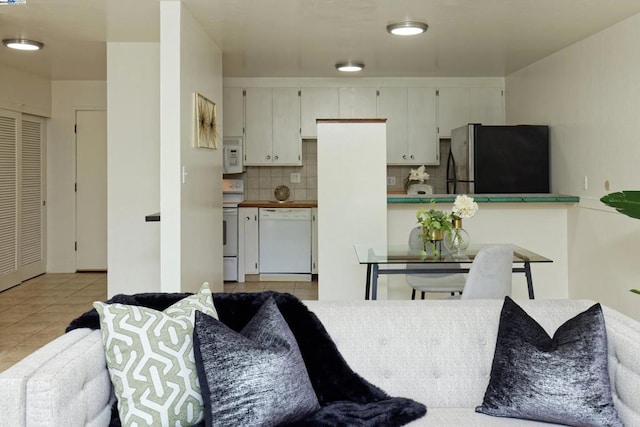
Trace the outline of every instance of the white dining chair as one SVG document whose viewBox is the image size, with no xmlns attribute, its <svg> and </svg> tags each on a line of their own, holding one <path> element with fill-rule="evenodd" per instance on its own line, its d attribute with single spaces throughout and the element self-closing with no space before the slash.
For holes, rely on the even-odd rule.
<svg viewBox="0 0 640 427">
<path fill-rule="evenodd" d="M 421 292 L 421 299 L 425 299 L 426 293 L 447 293 L 453 296 L 462 292 L 464 288 L 467 276 L 465 273 L 426 273 L 424 274 L 406 274 L 406 280 L 407 284 L 412 287 L 412 295 L 411 299 L 415 299 L 417 290 Z M 421 227 L 416 227 L 411 230 L 409 238 L 409 245 L 410 249 L 416 251 L 421 250 L 425 247 L 420 236 L 421 231 Z M 437 265 L 427 264 L 411 264 L 406 266 L 408 268 L 426 270 L 441 267 L 460 268 L 460 264 L 441 264 Z"/>
<path fill-rule="evenodd" d="M 509 245 L 493 245 L 484 247 L 479 251 L 471 265 L 465 285 L 460 299 L 502 299 L 506 296 L 510 296 L 512 289 L 512 280 L 513 248 Z"/>
</svg>

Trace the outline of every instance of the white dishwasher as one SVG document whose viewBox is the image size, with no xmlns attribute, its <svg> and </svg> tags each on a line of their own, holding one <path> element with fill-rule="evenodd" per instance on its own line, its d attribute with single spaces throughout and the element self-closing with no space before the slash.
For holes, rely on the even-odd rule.
<svg viewBox="0 0 640 427">
<path fill-rule="evenodd" d="M 311 241 L 312 225 L 310 208 L 259 208 L 259 265 L 260 274 L 311 274 Z"/>
</svg>

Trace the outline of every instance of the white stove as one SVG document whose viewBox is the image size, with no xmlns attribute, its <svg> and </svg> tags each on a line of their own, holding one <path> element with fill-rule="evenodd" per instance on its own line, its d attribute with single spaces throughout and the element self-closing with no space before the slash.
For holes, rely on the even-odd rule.
<svg viewBox="0 0 640 427">
<path fill-rule="evenodd" d="M 222 179 L 223 205 L 223 239 L 224 271 L 223 275 L 224 281 L 238 281 L 238 204 L 244 201 L 244 181 L 240 179 Z"/>
<path fill-rule="evenodd" d="M 244 181 L 241 179 L 222 179 L 223 207 L 237 207 L 240 202 L 244 201 Z"/>
</svg>

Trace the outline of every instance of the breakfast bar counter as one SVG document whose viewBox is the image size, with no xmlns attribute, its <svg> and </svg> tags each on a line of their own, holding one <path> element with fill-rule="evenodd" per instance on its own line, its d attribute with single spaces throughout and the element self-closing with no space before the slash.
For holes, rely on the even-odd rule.
<svg viewBox="0 0 640 427">
<path fill-rule="evenodd" d="M 569 195 L 546 193 L 544 194 L 475 194 L 471 195 L 477 203 L 578 203 L 580 197 Z M 433 200 L 436 203 L 453 203 L 456 197 L 455 194 L 410 195 L 399 192 L 389 192 L 387 196 L 387 204 L 393 204 L 416 203 L 429 203 Z"/>
<path fill-rule="evenodd" d="M 554 263 L 543 263 L 530 266 L 536 279 L 536 298 L 545 299 L 561 299 L 569 297 L 568 280 L 568 230 L 577 214 L 577 207 L 580 202 L 580 197 L 558 194 L 473 194 L 474 201 L 478 203 L 479 209 L 473 217 L 462 221 L 462 226 L 470 235 L 471 244 L 511 243 L 523 247 L 552 259 Z M 389 193 L 387 197 L 387 235 L 388 245 L 406 245 L 411 231 L 417 224 L 416 212 L 421 208 L 429 209 L 431 200 L 434 200 L 436 210 L 451 211 L 456 195 L 442 194 L 411 196 Z M 402 275 L 381 277 L 383 284 L 379 289 L 378 299 L 405 299 L 410 297 L 410 289 Z M 520 275 L 513 275 L 513 298 L 528 298 L 525 278 Z"/>
</svg>

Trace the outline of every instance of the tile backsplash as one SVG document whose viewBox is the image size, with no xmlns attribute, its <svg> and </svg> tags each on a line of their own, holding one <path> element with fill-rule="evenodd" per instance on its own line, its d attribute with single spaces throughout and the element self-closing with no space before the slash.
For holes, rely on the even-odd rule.
<svg viewBox="0 0 640 427">
<path fill-rule="evenodd" d="M 275 200 L 274 191 L 278 185 L 287 185 L 291 191 L 290 200 L 317 200 L 317 141 L 312 139 L 302 141 L 302 166 L 266 167 L 247 166 L 242 176 L 245 181 L 245 200 Z M 426 166 L 426 170 L 430 177 L 426 183 L 432 186 L 435 194 L 441 194 L 446 193 L 446 161 L 451 141 L 443 139 L 440 143 L 440 154 L 441 164 L 436 166 Z M 410 170 L 419 166 L 387 166 L 387 177 L 392 176 L 396 178 L 396 185 L 386 187 L 388 191 L 404 191 L 404 180 L 408 175 Z M 291 173 L 300 173 L 300 183 L 291 183 Z"/>
<path fill-rule="evenodd" d="M 291 191 L 290 200 L 317 200 L 317 145 L 316 140 L 311 139 L 302 141 L 302 166 L 287 166 L 279 167 L 275 166 L 261 167 L 255 167 L 247 166 L 244 174 L 245 186 L 245 199 L 250 200 L 275 200 L 274 191 L 278 185 L 286 185 Z M 300 183 L 291 183 L 291 173 L 300 173 Z"/>
</svg>

